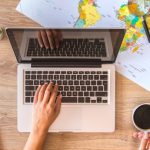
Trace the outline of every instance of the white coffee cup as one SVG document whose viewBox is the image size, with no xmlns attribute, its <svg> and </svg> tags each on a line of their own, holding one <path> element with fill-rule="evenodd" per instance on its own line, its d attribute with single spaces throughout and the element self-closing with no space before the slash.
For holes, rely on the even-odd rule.
<svg viewBox="0 0 150 150">
<path fill-rule="evenodd" d="M 138 113 L 138 111 L 142 110 L 143 107 L 143 111 L 145 106 L 145 112 L 146 110 L 146 105 L 148 109 L 149 107 L 150 109 L 150 103 L 145 103 L 140 105 L 139 105 L 133 109 L 132 116 L 132 120 L 133 124 L 137 130 L 138 129 L 140 131 L 146 132 L 150 132 L 150 126 L 149 128 L 145 128 L 139 127 L 141 126 L 137 124 L 134 117 L 135 117 L 136 114 L 134 113 Z M 144 119 L 144 116 L 140 116 L 142 117 L 138 119 L 140 120 L 141 118 L 141 120 Z M 150 120 L 150 114 L 147 114 L 149 117 Z M 149 111 L 150 113 L 150 110 Z"/>
<path fill-rule="evenodd" d="M 150 118 L 150 113 L 149 114 L 150 110 L 150 103 L 146 103 L 139 105 L 133 109 L 132 116 L 132 120 L 133 124 L 137 130 L 138 129 L 140 131 L 144 132 L 143 140 L 144 139 L 148 139 L 148 133 L 150 133 L 150 128 L 149 123 L 150 119 L 149 121 Z M 140 110 L 142 115 L 139 117 L 139 120 L 142 120 L 144 124 L 144 119 L 148 122 L 147 126 L 144 127 L 144 125 L 139 125 L 139 121 L 137 124 L 136 120 L 137 118 L 135 120 L 135 115 L 137 115 L 136 118 L 138 115 L 139 113 L 140 115 Z M 145 112 L 147 116 L 149 116 L 149 117 L 147 117 L 146 116 L 146 120 L 144 114 Z M 141 150 L 142 145 L 140 145 L 139 150 Z M 143 110 L 143 115 L 142 113 Z"/>
</svg>

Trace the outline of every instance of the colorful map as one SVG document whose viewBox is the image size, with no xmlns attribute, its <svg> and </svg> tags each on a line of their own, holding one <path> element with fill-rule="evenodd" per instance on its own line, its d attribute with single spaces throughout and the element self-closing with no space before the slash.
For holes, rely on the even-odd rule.
<svg viewBox="0 0 150 150">
<path fill-rule="evenodd" d="M 137 40 L 141 37 L 144 36 L 144 29 L 142 23 L 142 18 L 132 13 L 131 12 L 129 9 L 128 4 L 125 4 L 121 6 L 119 10 L 117 15 L 118 19 L 122 20 L 126 25 L 127 31 L 126 36 L 125 34 L 124 40 L 120 49 L 120 51 L 124 51 L 130 49 L 128 48 L 132 47 L 132 52 L 136 52 L 139 48 L 139 45 L 136 45 Z M 140 10 L 136 10 L 139 14 L 141 12 Z M 135 6 L 134 4 L 133 6 L 133 10 L 135 10 Z M 131 5 L 130 6 L 131 8 Z"/>
<path fill-rule="evenodd" d="M 75 27 L 79 28 L 88 27 L 95 25 L 101 18 L 100 12 L 97 9 L 98 6 L 97 5 L 95 2 L 95 0 L 80 0 L 79 2 L 78 11 L 80 16 L 79 17 L 76 23 L 75 22 Z"/>
</svg>

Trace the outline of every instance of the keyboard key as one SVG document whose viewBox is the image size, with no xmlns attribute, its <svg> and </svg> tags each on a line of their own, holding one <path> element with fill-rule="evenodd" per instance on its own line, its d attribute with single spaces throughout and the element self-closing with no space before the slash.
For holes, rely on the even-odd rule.
<svg viewBox="0 0 150 150">
<path fill-rule="evenodd" d="M 62 97 L 66 96 L 66 92 L 64 91 L 61 92 L 62 96 Z"/>
<path fill-rule="evenodd" d="M 84 97 L 78 97 L 78 102 L 80 103 L 84 103 Z"/>
<path fill-rule="evenodd" d="M 31 75 L 31 79 L 36 79 L 36 75 Z"/>
<path fill-rule="evenodd" d="M 69 86 L 64 86 L 64 90 L 67 91 L 69 91 Z"/>
<path fill-rule="evenodd" d="M 86 85 L 90 85 L 90 81 L 86 81 Z"/>
<path fill-rule="evenodd" d="M 92 89 L 92 87 L 91 86 L 87 86 L 87 91 L 91 91 Z"/>
<path fill-rule="evenodd" d="M 72 80 L 76 80 L 76 75 L 72 75 L 71 78 Z"/>
<path fill-rule="evenodd" d="M 48 71 L 43 71 L 43 74 L 48 74 Z"/>
<path fill-rule="evenodd" d="M 65 76 L 64 75 L 60 75 L 60 79 L 63 80 L 65 79 Z"/>
<path fill-rule="evenodd" d="M 59 91 L 63 91 L 63 86 L 59 86 L 58 89 Z"/>
<path fill-rule="evenodd" d="M 108 96 L 107 92 L 96 92 L 96 96 Z"/>
<path fill-rule="evenodd" d="M 102 81 L 97 81 L 97 85 L 102 85 Z"/>
<path fill-rule="evenodd" d="M 77 75 L 77 80 L 82 80 L 82 75 Z"/>
<path fill-rule="evenodd" d="M 66 74 L 66 71 L 61 71 L 61 74 Z"/>
<path fill-rule="evenodd" d="M 90 92 L 90 96 L 94 96 L 94 92 Z"/>
<path fill-rule="evenodd" d="M 86 97 L 85 100 L 86 103 L 90 103 L 90 97 Z"/>
<path fill-rule="evenodd" d="M 86 86 L 81 86 L 81 90 L 84 91 L 86 91 Z"/>
<path fill-rule="evenodd" d="M 83 80 L 87 80 L 87 75 L 83 75 Z"/>
<path fill-rule="evenodd" d="M 73 92 L 73 96 L 77 96 L 77 92 Z"/>
<path fill-rule="evenodd" d="M 96 81 L 91 81 L 91 85 L 96 85 Z"/>
<path fill-rule="evenodd" d="M 25 97 L 25 101 L 26 103 L 30 103 L 30 97 Z"/>
<path fill-rule="evenodd" d="M 89 75 L 88 79 L 91 80 L 93 80 L 93 75 Z"/>
<path fill-rule="evenodd" d="M 84 85 L 84 81 L 80 81 L 80 85 Z"/>
<path fill-rule="evenodd" d="M 83 92 L 78 92 L 78 96 L 83 96 Z"/>
<path fill-rule="evenodd" d="M 25 71 L 25 74 L 30 74 L 30 71 Z"/>
<path fill-rule="evenodd" d="M 78 71 L 73 71 L 73 74 L 78 74 Z"/>
<path fill-rule="evenodd" d="M 67 81 L 63 81 L 63 85 L 67 85 Z"/>
<path fill-rule="evenodd" d="M 76 91 L 80 91 L 80 86 L 76 86 Z"/>
<path fill-rule="evenodd" d="M 57 80 L 57 83 L 59 86 L 62 85 L 62 81 L 61 80 Z"/>
<path fill-rule="evenodd" d="M 55 71 L 55 74 L 60 74 L 60 71 Z"/>
<path fill-rule="evenodd" d="M 71 96 L 71 92 L 67 92 L 67 96 Z"/>
<path fill-rule="evenodd" d="M 54 71 L 49 71 L 49 74 L 54 74 Z"/>
<path fill-rule="evenodd" d="M 34 80 L 34 85 L 39 85 L 39 81 L 38 80 Z"/>
<path fill-rule="evenodd" d="M 108 74 L 108 72 L 107 71 L 103 71 L 103 74 Z"/>
<path fill-rule="evenodd" d="M 26 92 L 25 95 L 28 96 L 32 96 L 32 93 L 30 92 Z"/>
<path fill-rule="evenodd" d="M 91 100 L 91 103 L 96 103 L 96 100 Z"/>
<path fill-rule="evenodd" d="M 31 99 L 31 103 L 33 103 L 34 99 L 34 97 L 29 98 Z"/>
<path fill-rule="evenodd" d="M 97 86 L 93 86 L 93 91 L 97 91 Z"/>
<path fill-rule="evenodd" d="M 25 83 L 27 85 L 33 85 L 33 81 L 31 80 L 26 80 Z"/>
<path fill-rule="evenodd" d="M 79 81 L 74 81 L 74 85 L 79 85 Z"/>
<path fill-rule="evenodd" d="M 108 76 L 106 75 L 100 75 L 100 79 L 103 80 L 107 80 L 108 78 Z"/>
<path fill-rule="evenodd" d="M 99 75 L 94 75 L 94 80 L 99 80 Z"/>
<path fill-rule="evenodd" d="M 34 90 L 34 86 L 27 86 L 26 85 L 25 90 L 30 91 L 30 90 Z"/>
<path fill-rule="evenodd" d="M 97 97 L 97 103 L 102 103 L 102 98 L 101 97 Z"/>
<path fill-rule="evenodd" d="M 84 96 L 89 96 L 89 92 L 84 92 Z"/>
<path fill-rule="evenodd" d="M 37 79 L 42 79 L 42 76 L 41 75 L 37 75 Z"/>
<path fill-rule="evenodd" d="M 107 100 L 103 100 L 103 103 L 107 103 L 108 101 Z"/>
<path fill-rule="evenodd" d="M 77 103 L 77 97 L 63 97 L 62 99 L 62 103 Z"/>
<path fill-rule="evenodd" d="M 25 77 L 26 79 L 30 79 L 30 75 L 26 75 Z"/>
<path fill-rule="evenodd" d="M 103 91 L 103 86 L 98 86 L 98 90 L 101 91 Z"/>
</svg>

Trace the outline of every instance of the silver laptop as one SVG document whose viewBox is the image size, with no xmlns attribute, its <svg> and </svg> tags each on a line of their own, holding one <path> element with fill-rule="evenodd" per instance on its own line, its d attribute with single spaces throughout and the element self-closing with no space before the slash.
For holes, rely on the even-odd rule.
<svg viewBox="0 0 150 150">
<path fill-rule="evenodd" d="M 50 132 L 113 132 L 115 129 L 115 66 L 114 64 L 125 33 L 125 29 L 59 29 L 63 38 L 58 48 L 51 49 L 51 48 L 46 49 L 45 47 L 41 48 L 37 38 L 37 33 L 43 28 L 8 28 L 6 31 L 17 60 L 18 61 L 17 82 L 17 123 L 18 131 L 23 132 L 28 132 L 31 130 L 33 97 L 38 85 L 43 83 L 52 81 L 59 84 L 59 91 L 63 94 L 61 111 L 58 117 L 49 129 Z M 49 31 L 53 30 L 57 31 L 57 29 L 48 29 Z"/>
</svg>

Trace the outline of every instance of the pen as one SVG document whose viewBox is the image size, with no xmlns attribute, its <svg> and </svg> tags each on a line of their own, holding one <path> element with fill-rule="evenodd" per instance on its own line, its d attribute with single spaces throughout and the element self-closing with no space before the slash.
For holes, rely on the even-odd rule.
<svg viewBox="0 0 150 150">
<path fill-rule="evenodd" d="M 143 20 L 143 26 L 145 30 L 145 32 L 149 42 L 150 42 L 150 35 L 147 23 L 146 22 L 146 17 L 144 15 Z"/>
</svg>

